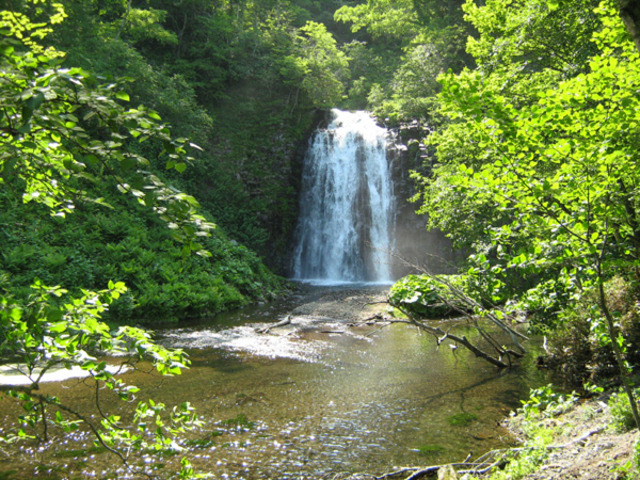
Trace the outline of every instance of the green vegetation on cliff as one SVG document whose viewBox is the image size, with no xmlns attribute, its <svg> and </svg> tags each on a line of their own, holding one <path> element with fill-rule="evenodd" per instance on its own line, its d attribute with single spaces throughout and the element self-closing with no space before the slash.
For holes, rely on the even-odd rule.
<svg viewBox="0 0 640 480">
<path fill-rule="evenodd" d="M 347 61 L 324 26 L 310 20 L 326 18 L 334 2 L 278 1 L 222 1 L 194 0 L 186 2 L 163 0 L 153 2 L 120 0 L 109 2 L 64 0 L 63 4 L 68 17 L 49 37 L 54 45 L 68 53 L 68 62 L 103 76 L 130 79 L 123 87 L 130 96 L 132 105 L 143 104 L 157 111 L 178 135 L 188 138 L 202 148 L 196 163 L 172 182 L 195 197 L 221 228 L 234 239 L 268 259 L 272 267 L 285 274 L 287 250 L 297 216 L 296 169 L 305 136 L 316 120 L 316 109 L 333 106 L 340 101 L 343 91 L 342 80 L 348 77 Z"/>
<path fill-rule="evenodd" d="M 169 128 L 152 109 L 135 107 L 124 85 L 74 67 L 60 50 L 38 46 L 41 31 L 52 30 L 46 23 L 30 25 L 19 12 L 5 11 L 2 98 L 2 191 L 0 195 L 3 249 L 0 275 L 2 290 L 25 299 L 36 277 L 49 285 L 95 289 L 103 288 L 110 280 L 125 281 L 130 290 L 113 305 L 112 318 L 126 320 L 134 317 L 151 323 L 212 314 L 274 295 L 282 285 L 254 254 L 230 239 L 205 218 L 197 214 L 198 200 L 179 191 L 186 183 L 178 175 L 200 160 L 187 155 L 187 150 L 201 154 L 203 149 L 183 138 L 171 139 Z M 35 17 L 53 14 L 36 3 L 24 9 Z M 54 8 L 52 28 L 64 23 L 65 9 Z"/>
</svg>

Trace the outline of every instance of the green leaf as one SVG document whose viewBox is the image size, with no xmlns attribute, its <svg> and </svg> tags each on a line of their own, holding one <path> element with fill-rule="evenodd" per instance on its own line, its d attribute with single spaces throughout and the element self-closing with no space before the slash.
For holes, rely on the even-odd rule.
<svg viewBox="0 0 640 480">
<path fill-rule="evenodd" d="M 32 127 L 31 123 L 25 123 L 25 124 L 18 128 L 17 130 L 18 132 L 23 134 L 27 134 L 31 132 Z M 32 115 L 29 115 L 29 119 L 31 116 Z M 24 118 L 24 113 L 23 116 Z"/>
<path fill-rule="evenodd" d="M 45 97 L 43 93 L 39 91 L 38 91 L 26 101 L 25 104 L 30 112 L 32 112 L 36 110 L 41 106 L 45 99 Z"/>
<path fill-rule="evenodd" d="M 0 45 L 0 55 L 7 56 L 7 57 L 12 55 L 14 53 L 15 49 L 13 46 L 7 45 Z"/>
<path fill-rule="evenodd" d="M 51 308 L 48 312 L 47 317 L 50 322 L 60 322 L 63 316 L 63 312 L 61 309 L 55 308 Z"/>
<path fill-rule="evenodd" d="M 52 333 L 61 333 L 67 330 L 67 323 L 62 321 L 60 322 L 53 323 L 49 325 L 49 331 Z"/>
</svg>

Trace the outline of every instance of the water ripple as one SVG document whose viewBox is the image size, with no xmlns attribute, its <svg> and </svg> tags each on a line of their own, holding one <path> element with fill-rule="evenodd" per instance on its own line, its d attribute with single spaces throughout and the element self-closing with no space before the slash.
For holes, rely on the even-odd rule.
<svg viewBox="0 0 640 480">
<path fill-rule="evenodd" d="M 220 331 L 210 330 L 199 330 L 195 331 L 190 329 L 175 330 L 164 335 L 162 342 L 170 347 L 177 348 L 203 349 L 218 348 L 236 352 L 244 352 L 269 358 L 286 358 L 308 362 L 320 362 L 321 353 L 330 346 L 325 342 L 301 339 L 294 335 L 258 334 L 255 330 L 255 326 L 246 325 Z"/>
</svg>

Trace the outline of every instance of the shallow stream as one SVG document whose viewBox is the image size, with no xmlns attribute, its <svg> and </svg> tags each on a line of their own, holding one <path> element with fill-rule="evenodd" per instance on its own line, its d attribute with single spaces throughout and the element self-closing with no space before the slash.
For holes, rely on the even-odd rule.
<svg viewBox="0 0 640 480">
<path fill-rule="evenodd" d="M 346 290 L 311 290 L 307 296 L 282 304 L 249 309 L 186 328 L 157 332 L 162 343 L 187 349 L 193 366 L 180 377 L 164 378 L 136 371 L 123 374 L 124 380 L 142 387 L 144 394 L 170 405 L 189 400 L 205 420 L 205 427 L 192 442 L 195 452 L 192 463 L 202 470 L 214 472 L 215 478 L 256 479 L 321 479 L 345 472 L 384 473 L 395 466 L 426 465 L 464 460 L 471 451 L 475 457 L 491 449 L 505 446 L 512 441 L 498 422 L 527 395 L 529 388 L 547 381 L 526 361 L 522 368 L 501 372 L 461 348 L 455 349 L 444 343 L 438 350 L 433 339 L 406 325 L 382 326 L 378 324 L 347 325 L 345 319 L 332 319 L 326 312 L 311 312 L 308 298 L 321 305 L 326 298 L 338 306 L 349 299 Z M 0 478 L 29 478 L 37 471 L 24 466 L 25 458 L 47 465 L 52 478 L 88 477 L 125 476 L 114 472 L 114 459 L 98 452 L 89 460 L 80 455 L 77 459 L 24 450 L 22 454 L 0 461 Z M 47 386 L 52 392 L 88 406 L 92 399 L 90 387 L 77 379 Z M 279 321 L 289 311 L 292 323 L 265 334 L 256 333 L 257 324 Z M 14 476 L 2 476 L 11 470 Z"/>
</svg>

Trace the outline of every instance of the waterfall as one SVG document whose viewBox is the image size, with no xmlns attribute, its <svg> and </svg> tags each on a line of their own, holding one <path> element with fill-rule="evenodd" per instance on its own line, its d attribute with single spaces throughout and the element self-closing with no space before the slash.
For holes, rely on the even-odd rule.
<svg viewBox="0 0 640 480">
<path fill-rule="evenodd" d="M 353 282 L 391 283 L 392 279 L 389 253 L 392 249 L 395 207 L 391 171 L 387 157 L 387 130 L 381 127 L 365 112 L 349 112 L 333 109 L 331 121 L 326 128 L 317 130 L 311 139 L 304 161 L 301 190 L 300 213 L 296 234 L 297 242 L 293 258 L 294 279 L 313 283 L 334 284 Z"/>
</svg>

